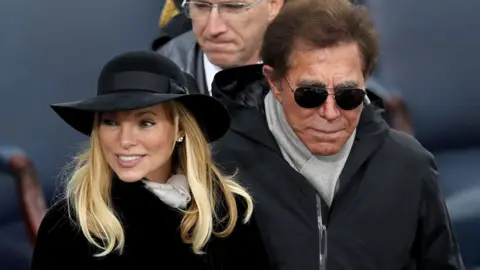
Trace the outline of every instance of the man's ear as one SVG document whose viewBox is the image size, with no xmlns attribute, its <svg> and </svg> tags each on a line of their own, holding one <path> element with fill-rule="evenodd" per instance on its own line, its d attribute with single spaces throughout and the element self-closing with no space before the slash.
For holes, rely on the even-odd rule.
<svg viewBox="0 0 480 270">
<path fill-rule="evenodd" d="M 272 78 L 273 71 L 274 71 L 272 67 L 267 65 L 264 65 L 262 69 L 263 73 L 269 84 L 277 100 L 281 103 L 282 103 L 282 98 L 280 93 L 281 91 L 280 83 L 276 81 L 275 82 Z"/>
</svg>

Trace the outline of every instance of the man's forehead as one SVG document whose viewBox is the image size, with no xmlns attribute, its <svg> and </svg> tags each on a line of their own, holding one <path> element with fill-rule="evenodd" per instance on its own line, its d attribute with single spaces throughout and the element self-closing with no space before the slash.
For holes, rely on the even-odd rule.
<svg viewBox="0 0 480 270">
<path fill-rule="evenodd" d="M 360 51 L 357 42 L 352 42 L 340 43 L 332 46 L 320 47 L 311 44 L 301 40 L 295 42 L 290 58 L 292 66 L 299 65 L 307 65 L 323 63 L 326 64 L 357 65 L 362 63 L 361 59 L 362 59 Z"/>
<path fill-rule="evenodd" d="M 287 75 L 292 82 L 298 85 L 316 85 L 328 87 L 345 86 L 350 86 L 355 87 L 364 85 L 364 81 L 363 74 L 361 68 L 350 68 L 346 67 L 336 72 L 326 68 L 317 67 L 311 66 L 311 68 L 301 68 L 299 67 L 290 69 L 287 73 Z"/>
<path fill-rule="evenodd" d="M 319 53 L 295 53 L 291 59 L 291 64 L 289 67 L 286 75 L 299 85 L 300 82 L 321 84 L 331 87 L 341 84 L 351 84 L 362 85 L 364 82 L 361 60 L 355 57 L 329 57 L 328 54 Z M 309 51 L 314 52 L 314 50 Z"/>
</svg>

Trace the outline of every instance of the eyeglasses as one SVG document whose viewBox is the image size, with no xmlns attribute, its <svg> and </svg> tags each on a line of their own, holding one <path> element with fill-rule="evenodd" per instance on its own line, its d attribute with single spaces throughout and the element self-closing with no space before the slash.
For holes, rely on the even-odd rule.
<svg viewBox="0 0 480 270">
<path fill-rule="evenodd" d="M 294 90 L 291 86 L 287 79 L 285 79 L 289 87 L 294 94 L 294 99 L 298 105 L 304 108 L 315 108 L 321 105 L 325 102 L 329 95 L 333 95 L 335 99 L 337 106 L 344 110 L 352 110 L 356 108 L 361 105 L 364 100 L 366 94 L 364 89 L 356 88 L 343 88 L 335 90 L 334 94 L 329 94 L 326 88 L 322 87 L 312 86 L 303 86 L 299 87 Z"/>
<path fill-rule="evenodd" d="M 183 0 L 182 6 L 187 17 L 191 18 L 193 20 L 203 19 L 209 16 L 213 8 L 217 8 L 218 12 L 221 14 L 223 19 L 240 19 L 243 17 L 241 15 L 261 2 L 263 0 L 257 0 L 251 4 L 244 3 L 240 2 L 224 2 L 216 4 L 200 1 L 189 1 Z"/>
</svg>

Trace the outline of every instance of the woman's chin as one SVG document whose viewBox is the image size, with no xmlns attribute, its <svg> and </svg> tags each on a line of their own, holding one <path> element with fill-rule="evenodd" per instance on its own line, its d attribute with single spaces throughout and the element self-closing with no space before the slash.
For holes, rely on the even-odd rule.
<svg viewBox="0 0 480 270">
<path fill-rule="evenodd" d="M 138 172 L 130 171 L 128 172 L 116 172 L 117 175 L 120 180 L 124 182 L 130 182 L 128 183 L 135 182 L 136 182 L 143 179 L 145 175 Z"/>
</svg>

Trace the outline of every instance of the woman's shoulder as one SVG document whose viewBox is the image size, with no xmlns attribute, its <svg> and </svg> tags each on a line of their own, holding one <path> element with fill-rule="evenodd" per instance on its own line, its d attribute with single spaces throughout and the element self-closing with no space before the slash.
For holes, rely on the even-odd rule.
<svg viewBox="0 0 480 270">
<path fill-rule="evenodd" d="M 70 216 L 69 205 L 66 199 L 62 198 L 55 201 L 52 205 L 47 211 L 39 227 L 38 232 L 37 238 L 42 238 L 46 237 L 49 238 L 53 237 L 57 238 L 61 238 L 68 235 L 73 235 L 78 233 L 74 222 Z"/>
<path fill-rule="evenodd" d="M 70 217 L 68 209 L 69 205 L 65 199 L 60 199 L 53 204 L 48 210 L 43 218 L 37 233 L 36 240 L 31 263 L 31 269 L 63 269 L 63 262 L 69 258 L 78 258 L 85 253 L 85 246 L 81 231 L 77 229 Z M 71 269 L 79 269 L 76 266 Z"/>
</svg>

